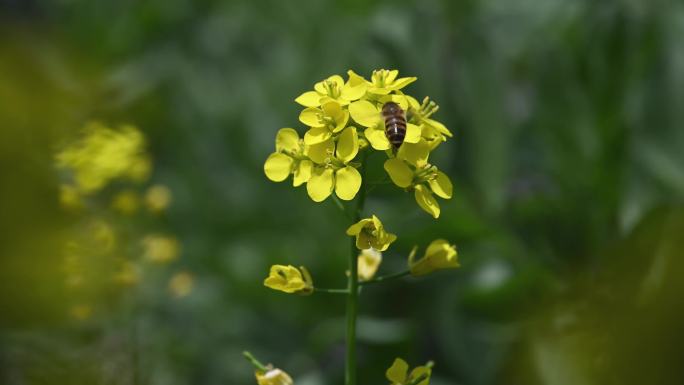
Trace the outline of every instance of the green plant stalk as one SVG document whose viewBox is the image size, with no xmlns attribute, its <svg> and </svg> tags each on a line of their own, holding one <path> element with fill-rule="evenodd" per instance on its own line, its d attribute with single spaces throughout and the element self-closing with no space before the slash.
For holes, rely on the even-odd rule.
<svg viewBox="0 0 684 385">
<path fill-rule="evenodd" d="M 354 237 L 352 237 L 349 261 L 349 270 L 346 317 L 347 317 L 346 344 L 345 385 L 357 385 L 356 347 L 356 331 L 358 311 L 359 286 L 358 275 L 358 250 L 357 250 Z M 361 171 L 362 181 L 357 198 L 357 206 L 354 215 L 354 224 L 360 220 L 364 205 L 366 192 L 365 175 L 365 153 L 362 157 Z"/>
</svg>

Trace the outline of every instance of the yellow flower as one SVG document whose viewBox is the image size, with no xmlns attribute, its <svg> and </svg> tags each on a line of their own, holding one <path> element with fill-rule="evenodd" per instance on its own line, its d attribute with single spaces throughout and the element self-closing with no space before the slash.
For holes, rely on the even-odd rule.
<svg viewBox="0 0 684 385">
<path fill-rule="evenodd" d="M 342 77 L 338 75 L 334 75 L 314 85 L 314 91 L 307 91 L 295 99 L 296 102 L 305 107 L 318 107 L 326 100 L 333 100 L 342 105 L 347 105 L 351 101 L 359 99 L 365 94 L 368 84 L 364 79 L 353 73 L 353 71 L 349 71 L 349 80 L 345 83 Z"/>
<path fill-rule="evenodd" d="M 349 112 L 353 120 L 360 125 L 366 127 L 364 134 L 366 139 L 374 149 L 382 151 L 390 149 L 391 145 L 385 134 L 385 129 L 381 109 L 386 98 L 381 98 L 379 103 L 373 103 L 367 100 L 361 100 L 351 103 L 349 107 Z M 406 134 L 404 139 L 404 143 L 418 143 L 421 138 L 421 131 L 420 127 L 414 124 L 407 122 Z M 406 108 L 406 102 L 402 95 L 392 95 L 402 99 L 390 98 L 402 105 L 402 108 Z"/>
<path fill-rule="evenodd" d="M 291 377 L 285 372 L 280 369 L 275 368 L 265 371 L 261 370 L 257 370 L 255 374 L 258 385 L 293 385 L 294 383 Z"/>
<path fill-rule="evenodd" d="M 91 193 L 100 189 L 112 180 L 118 178 L 126 178 L 138 181 L 146 179 L 150 172 L 151 167 L 150 162 L 145 152 L 145 139 L 142 133 L 136 128 L 132 126 L 124 126 L 118 130 L 113 130 L 99 123 L 90 123 L 85 127 L 83 136 L 76 142 L 72 144 L 56 155 L 57 167 L 71 170 L 74 174 L 75 185 L 82 193 Z"/>
<path fill-rule="evenodd" d="M 163 211 L 169 206 L 172 199 L 172 195 L 171 190 L 167 187 L 163 185 L 154 185 L 154 186 L 149 187 L 145 195 L 145 203 L 148 209 L 149 210 L 155 213 L 158 213 Z"/>
<path fill-rule="evenodd" d="M 389 70 L 381 69 L 373 71 L 370 84 L 368 88 L 368 92 L 374 94 L 385 95 L 403 88 L 418 79 L 415 77 L 411 77 L 397 78 L 398 74 L 398 70 Z"/>
<path fill-rule="evenodd" d="M 283 128 L 278 131 L 275 142 L 276 152 L 272 153 L 267 159 L 264 165 L 264 172 L 269 179 L 275 182 L 283 182 L 290 174 L 294 174 L 293 185 L 296 187 L 308 181 L 311 176 L 313 166 L 313 162 L 304 155 L 305 150 L 305 146 L 295 130 L 291 128 Z"/>
<path fill-rule="evenodd" d="M 443 124 L 430 118 L 440 107 L 434 102 L 429 100 L 429 97 L 425 97 L 422 103 L 418 103 L 416 99 L 410 96 L 406 95 L 409 105 L 407 116 L 410 122 L 420 126 L 422 138 L 429 144 L 430 150 L 434 149 L 442 142 L 446 141 L 447 137 L 452 137 L 453 135 Z"/>
<path fill-rule="evenodd" d="M 435 218 L 438 218 L 440 214 L 440 207 L 433 195 L 433 193 L 442 198 L 449 199 L 452 197 L 453 187 L 451 182 L 447 175 L 437 169 L 436 166 L 431 165 L 421 160 L 414 164 L 398 157 L 402 154 L 398 154 L 397 158 L 390 158 L 385 162 L 384 167 L 395 185 L 402 188 L 413 189 L 415 200 L 422 209 L 430 214 Z"/>
<path fill-rule="evenodd" d="M 142 243 L 144 250 L 143 257 L 152 262 L 163 264 L 174 260 L 178 257 L 180 250 L 180 246 L 178 242 L 175 238 L 154 234 L 146 236 L 142 241 Z"/>
<path fill-rule="evenodd" d="M 337 102 L 333 100 L 327 100 L 322 104 L 321 108 L 316 108 L 312 107 L 304 109 L 299 116 L 300 121 L 311 128 L 305 133 L 304 142 L 307 145 L 314 145 L 325 141 L 345 128 L 349 120 L 349 112 L 345 109 Z"/>
<path fill-rule="evenodd" d="M 135 191 L 131 190 L 125 190 L 116 194 L 112 200 L 111 206 L 115 210 L 125 215 L 131 215 L 135 213 L 138 209 L 140 204 L 140 200 L 138 195 Z"/>
<path fill-rule="evenodd" d="M 312 174 L 307 183 L 307 193 L 314 202 L 321 202 L 328 198 L 334 190 L 336 195 L 343 200 L 352 200 L 360 189 L 362 178 L 358 170 L 350 163 L 356 156 L 359 150 L 359 141 L 357 132 L 355 127 L 348 127 L 338 135 L 336 144 L 331 139 L 319 144 L 308 147 L 307 154 L 316 164 L 313 169 Z"/>
<path fill-rule="evenodd" d="M 282 265 L 273 265 L 270 269 L 269 275 L 264 281 L 264 285 L 272 289 L 282 291 L 288 293 L 296 293 L 306 295 L 313 293 L 313 281 L 307 269 L 302 266 L 298 269 L 295 267 L 290 265 L 286 266 Z"/>
<path fill-rule="evenodd" d="M 348 228 L 346 232 L 347 235 L 356 237 L 356 245 L 359 250 L 371 248 L 381 251 L 386 251 L 389 245 L 397 239 L 396 235 L 391 233 L 386 232 L 380 220 L 377 216 L 374 215 L 370 218 L 362 219 Z"/>
<path fill-rule="evenodd" d="M 367 281 L 373 278 L 379 267 L 382 261 L 382 253 L 372 248 L 362 250 L 358 257 L 358 279 L 361 281 Z"/>
<path fill-rule="evenodd" d="M 405 360 L 400 358 L 396 358 L 391 367 L 386 372 L 386 378 L 391 381 L 391 385 L 406 385 L 410 384 L 425 374 L 425 379 L 414 385 L 428 385 L 430 379 L 432 363 L 430 362 L 424 366 L 419 366 L 413 369 L 409 375 L 408 371 L 409 367 Z"/>
<path fill-rule="evenodd" d="M 420 276 L 429 274 L 437 270 L 448 269 L 454 269 L 460 267 L 457 251 L 455 245 L 451 245 L 446 240 L 438 239 L 430 243 L 423 257 L 415 262 L 414 258 L 415 254 L 415 249 L 410 253 L 408 262 L 412 276 Z"/>
<path fill-rule="evenodd" d="M 173 296 L 177 298 L 181 298 L 187 296 L 193 290 L 194 284 L 194 278 L 192 274 L 188 272 L 182 271 L 184 272 L 179 272 L 173 275 L 169 281 L 168 286 L 169 291 Z"/>
</svg>

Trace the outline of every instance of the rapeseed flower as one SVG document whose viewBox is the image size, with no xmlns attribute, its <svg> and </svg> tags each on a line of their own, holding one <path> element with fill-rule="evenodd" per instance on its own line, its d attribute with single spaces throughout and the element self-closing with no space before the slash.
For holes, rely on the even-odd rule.
<svg viewBox="0 0 684 385">
<path fill-rule="evenodd" d="M 290 265 L 286 266 L 282 265 L 273 265 L 270 269 L 269 275 L 264 281 L 264 285 L 272 289 L 281 291 L 292 294 L 293 293 L 308 295 L 313 293 L 313 282 L 311 276 L 306 268 L 302 266 L 298 269 L 295 267 Z"/>
<path fill-rule="evenodd" d="M 261 370 L 256 370 L 255 374 L 258 385 L 293 385 L 294 383 L 291 377 L 287 373 L 280 369 L 276 368 L 272 368 L 265 371 Z"/>
<path fill-rule="evenodd" d="M 143 257 L 148 260 L 154 263 L 163 264 L 170 262 L 176 259 L 180 252 L 180 244 L 175 238 L 157 234 L 147 235 L 142 241 L 143 250 Z"/>
<path fill-rule="evenodd" d="M 439 144 L 447 140 L 447 137 L 452 137 L 453 135 L 446 127 L 445 125 L 431 118 L 434 113 L 438 111 L 439 107 L 435 102 L 430 100 L 429 97 L 425 97 L 421 103 L 411 96 L 405 95 L 409 105 L 407 113 L 407 119 L 412 123 L 420 126 L 422 138 L 429 144 L 430 150 L 434 150 Z"/>
<path fill-rule="evenodd" d="M 194 287 L 194 277 L 191 273 L 184 271 L 176 273 L 170 278 L 168 285 L 168 290 L 173 296 L 177 298 L 181 298 L 186 296 L 191 293 Z"/>
<path fill-rule="evenodd" d="M 144 198 L 145 204 L 148 210 L 154 213 L 158 213 L 162 212 L 170 205 L 172 198 L 172 194 L 170 189 L 166 186 L 157 184 L 159 185 L 154 185 L 147 189 L 146 193 Z"/>
<path fill-rule="evenodd" d="M 453 187 L 451 182 L 447 175 L 437 169 L 437 167 L 421 161 L 413 164 L 403 159 L 398 157 L 389 159 L 385 162 L 384 167 L 394 184 L 402 188 L 413 190 L 415 199 L 420 207 L 435 218 L 438 218 L 440 214 L 440 207 L 433 194 L 445 199 L 451 199 L 453 192 Z"/>
<path fill-rule="evenodd" d="M 308 145 L 312 145 L 326 141 L 333 136 L 333 134 L 338 133 L 346 127 L 349 120 L 349 110 L 343 109 L 342 105 L 334 100 L 328 100 L 318 108 L 311 107 L 303 110 L 299 116 L 299 120 L 311 128 L 305 134 L 304 139 L 304 143 Z"/>
<path fill-rule="evenodd" d="M 307 191 L 311 199 L 317 202 L 321 202 L 328 198 L 333 192 L 342 200 L 353 200 L 360 188 L 362 181 L 361 175 L 351 162 L 359 151 L 359 144 L 358 135 L 355 127 L 348 127 L 338 136 L 336 144 L 331 140 L 309 147 L 307 153 L 315 163 L 311 176 L 307 183 Z"/>
<path fill-rule="evenodd" d="M 269 180 L 276 182 L 282 182 L 291 174 L 293 174 L 293 186 L 297 187 L 302 184 L 307 182 L 311 176 L 313 166 L 313 162 L 305 155 L 305 145 L 303 141 L 295 130 L 291 128 L 282 128 L 277 132 L 275 144 L 276 152 L 272 153 L 267 159 L 264 165 L 264 171 Z"/>
<path fill-rule="evenodd" d="M 441 239 L 437 239 L 430 243 L 425 252 L 424 256 L 418 260 L 414 260 L 415 253 L 415 249 L 410 253 L 408 262 L 411 274 L 414 276 L 420 276 L 429 274 L 437 270 L 448 269 L 454 269 L 460 267 L 456 247 L 445 240 Z"/>
<path fill-rule="evenodd" d="M 342 105 L 347 105 L 351 101 L 359 99 L 365 94 L 368 87 L 367 83 L 363 78 L 355 77 L 350 74 L 349 80 L 345 83 L 342 77 L 338 75 L 333 75 L 324 80 L 319 82 L 314 85 L 314 90 L 305 92 L 295 99 L 296 102 L 305 107 L 318 107 L 327 100 L 333 100 Z"/>
<path fill-rule="evenodd" d="M 430 362 L 424 366 L 419 366 L 413 369 L 410 373 L 408 372 L 409 368 L 408 364 L 402 358 L 396 358 L 391 367 L 386 372 L 386 378 L 391 381 L 391 385 L 428 385 L 430 379 L 432 363 Z M 422 376 L 426 378 L 416 384 L 412 384 Z"/>
<path fill-rule="evenodd" d="M 383 224 L 377 216 L 374 215 L 370 218 L 362 219 L 348 228 L 346 232 L 347 235 L 356 237 L 356 247 L 360 250 L 369 249 L 371 247 L 379 251 L 386 251 L 389 245 L 397 239 L 396 235 L 385 231 Z"/>
</svg>

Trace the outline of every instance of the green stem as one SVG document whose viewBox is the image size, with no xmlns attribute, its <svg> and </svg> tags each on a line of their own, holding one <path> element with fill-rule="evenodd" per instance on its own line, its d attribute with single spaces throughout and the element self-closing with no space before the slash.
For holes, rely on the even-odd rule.
<svg viewBox="0 0 684 385">
<path fill-rule="evenodd" d="M 269 370 L 266 366 L 257 359 L 248 351 L 243 351 L 243 355 L 253 366 L 259 370 L 266 372 Z"/>
<path fill-rule="evenodd" d="M 347 294 L 350 292 L 346 289 L 335 289 L 321 288 L 315 287 L 314 290 L 314 292 L 318 292 L 336 294 Z"/>
<path fill-rule="evenodd" d="M 383 282 L 390 280 L 396 279 L 410 275 L 410 270 L 406 270 L 401 272 L 388 275 L 379 277 L 366 281 L 364 281 L 360 282 L 360 285 L 365 285 Z"/>
<path fill-rule="evenodd" d="M 355 244 L 355 240 L 352 236 L 349 260 L 349 269 L 347 301 L 347 312 L 346 349 L 345 374 L 345 385 L 357 385 L 356 350 L 356 332 L 358 309 L 359 283 L 358 280 L 358 251 Z M 366 192 L 365 175 L 365 153 L 362 157 L 360 171 L 362 178 L 362 183 L 357 198 L 357 206 L 354 215 L 353 223 L 359 222 L 364 205 Z"/>
</svg>

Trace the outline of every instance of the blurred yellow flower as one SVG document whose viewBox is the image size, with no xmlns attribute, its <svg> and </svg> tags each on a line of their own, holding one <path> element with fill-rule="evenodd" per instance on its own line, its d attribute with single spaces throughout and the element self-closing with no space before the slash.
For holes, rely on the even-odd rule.
<svg viewBox="0 0 684 385">
<path fill-rule="evenodd" d="M 359 250 L 373 248 L 380 251 L 386 251 L 389 245 L 397 239 L 396 235 L 386 232 L 380 220 L 377 216 L 374 215 L 370 218 L 362 219 L 348 228 L 346 232 L 347 235 L 356 237 L 356 245 Z"/>
<path fill-rule="evenodd" d="M 181 298 L 187 296 L 193 290 L 194 286 L 194 277 L 190 272 L 182 271 L 184 272 L 179 272 L 173 275 L 169 281 L 168 288 L 170 292 L 173 296 L 177 298 Z"/>
<path fill-rule="evenodd" d="M 358 279 L 361 281 L 367 281 L 373 278 L 379 267 L 382 261 L 382 253 L 375 249 L 371 248 L 362 250 L 358 257 Z"/>
<path fill-rule="evenodd" d="M 175 238 L 156 234 L 152 234 L 145 237 L 142 241 L 144 258 L 152 262 L 161 264 L 170 262 L 176 259 L 180 252 L 180 247 L 179 243 Z"/>
<path fill-rule="evenodd" d="M 406 385 L 411 384 L 422 376 L 425 376 L 425 379 L 413 385 L 429 385 L 432 364 L 431 362 L 424 366 L 419 366 L 413 369 L 409 375 L 408 371 L 409 367 L 405 360 L 400 358 L 396 358 L 391 367 L 386 372 L 386 378 L 391 381 L 391 385 Z"/>
<path fill-rule="evenodd" d="M 91 306 L 83 304 L 77 304 L 79 305 L 74 305 L 70 308 L 69 312 L 72 318 L 81 321 L 88 319 L 92 316 L 92 310 Z"/>
<path fill-rule="evenodd" d="M 138 181 L 146 180 L 150 172 L 151 165 L 148 157 L 145 153 L 145 139 L 142 133 L 136 128 L 132 126 L 124 126 L 117 130 L 109 128 L 97 122 L 86 125 L 82 137 L 67 147 L 56 155 L 56 162 L 58 167 L 72 171 L 76 187 L 83 193 L 91 193 L 100 189 L 112 180 L 118 178 L 126 178 Z"/>
<path fill-rule="evenodd" d="M 111 204 L 112 208 L 122 214 L 127 215 L 131 215 L 136 213 L 140 205 L 140 198 L 137 192 L 128 189 L 117 193 L 113 198 Z"/>
<path fill-rule="evenodd" d="M 83 207 L 83 202 L 80 194 L 77 188 L 72 185 L 66 184 L 62 184 L 60 187 L 60 193 L 59 200 L 60 204 L 63 208 L 71 210 L 75 210 L 79 209 Z"/>
<path fill-rule="evenodd" d="M 272 153 L 267 159 L 264 165 L 264 171 L 269 180 L 276 182 L 282 182 L 291 174 L 293 174 L 293 186 L 297 187 L 310 179 L 313 166 L 313 162 L 304 155 L 305 147 L 303 140 L 299 138 L 298 132 L 291 128 L 283 128 L 278 131 L 275 142 L 276 152 Z"/>
<path fill-rule="evenodd" d="M 454 269 L 460 267 L 457 251 L 455 245 L 451 245 L 446 240 L 438 239 L 430 243 L 423 257 L 416 261 L 414 259 L 416 248 L 410 253 L 408 262 L 411 274 L 414 276 L 420 276 L 429 274 L 437 270 L 448 269 Z"/>
<path fill-rule="evenodd" d="M 302 266 L 298 269 L 295 267 L 290 265 L 286 266 L 282 265 L 273 265 L 270 269 L 269 275 L 264 281 L 264 285 L 272 289 L 282 291 L 288 293 L 296 293 L 306 295 L 313 293 L 313 281 L 307 269 Z"/>
<path fill-rule="evenodd" d="M 115 273 L 113 278 L 116 283 L 125 286 L 134 286 L 139 282 L 140 278 L 140 274 L 138 268 L 135 264 L 131 262 L 126 260 L 122 260 L 120 266 L 119 270 Z"/>
<path fill-rule="evenodd" d="M 145 198 L 145 203 L 149 211 L 156 213 L 161 212 L 167 209 L 170 204 L 172 199 L 172 195 L 171 191 L 167 186 L 158 184 L 152 186 L 146 191 Z"/>
<path fill-rule="evenodd" d="M 285 372 L 280 369 L 274 368 L 266 371 L 258 370 L 255 373 L 256 378 L 258 385 L 293 385 L 294 383 L 291 377 Z"/>
</svg>

